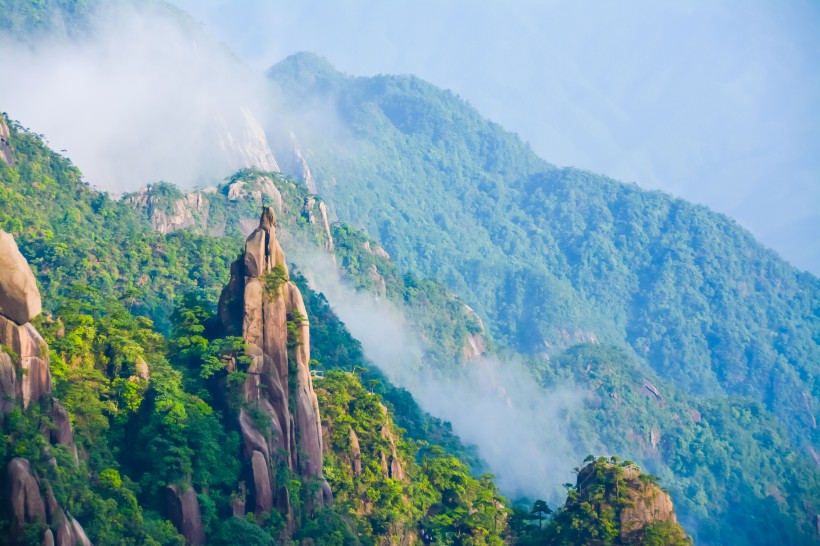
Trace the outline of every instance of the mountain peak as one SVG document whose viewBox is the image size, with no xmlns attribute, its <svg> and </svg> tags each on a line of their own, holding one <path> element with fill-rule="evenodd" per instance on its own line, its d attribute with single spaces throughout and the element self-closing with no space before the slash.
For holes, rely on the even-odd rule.
<svg viewBox="0 0 820 546">
<path fill-rule="evenodd" d="M 335 68 L 326 58 L 311 52 L 302 51 L 291 55 L 268 69 L 267 74 L 268 78 L 278 82 L 284 87 L 293 88 L 303 91 L 314 91 L 331 92 L 349 77 Z"/>
</svg>

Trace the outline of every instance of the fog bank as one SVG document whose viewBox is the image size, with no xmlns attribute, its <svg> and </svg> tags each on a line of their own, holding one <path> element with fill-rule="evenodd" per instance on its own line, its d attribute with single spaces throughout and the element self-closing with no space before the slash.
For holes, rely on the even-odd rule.
<svg viewBox="0 0 820 546">
<path fill-rule="evenodd" d="M 183 15 L 158 3 L 134 4 L 119 2 L 106 5 L 91 16 L 88 31 L 71 40 L 57 36 L 44 36 L 25 44 L 0 35 L 0 61 L 3 67 L 3 84 L 0 88 L 0 109 L 35 133 L 43 134 L 53 149 L 60 150 L 78 166 L 92 185 L 114 192 L 129 191 L 147 183 L 164 180 L 186 187 L 211 184 L 244 166 L 276 167 L 266 143 L 260 119 L 268 110 L 259 98 L 266 97 L 264 77 L 247 68 L 223 46 L 209 39 Z"/>
</svg>

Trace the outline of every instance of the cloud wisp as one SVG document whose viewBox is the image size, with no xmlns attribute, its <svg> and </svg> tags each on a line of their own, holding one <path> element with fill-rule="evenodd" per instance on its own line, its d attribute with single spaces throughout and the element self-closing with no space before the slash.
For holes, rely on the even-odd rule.
<svg viewBox="0 0 820 546">
<path fill-rule="evenodd" d="M 521 363 L 488 357 L 447 372 L 434 370 L 424 362 L 422 345 L 403 313 L 393 303 L 364 292 L 356 292 L 342 281 L 334 262 L 328 255 L 289 249 L 288 254 L 299 266 L 313 288 L 323 293 L 349 330 L 362 344 L 366 356 L 395 384 L 408 390 L 424 410 L 451 423 L 455 432 L 467 443 L 477 446 L 480 455 L 487 463 L 503 492 L 513 498 L 524 497 L 563 500 L 561 484 L 572 480 L 571 470 L 580 460 L 570 440 L 571 415 L 582 406 L 582 389 L 572 385 L 543 390 Z"/>
<path fill-rule="evenodd" d="M 0 35 L 0 58 L 3 64 L 4 83 L 0 90 L 0 108 L 34 132 L 44 134 L 53 147 L 71 158 L 90 182 L 101 189 L 116 192 L 129 191 L 147 183 L 165 180 L 187 187 L 212 183 L 242 167 L 253 165 L 275 168 L 260 120 L 266 113 L 264 77 L 247 68 L 222 45 L 210 39 L 183 15 L 160 4 L 111 3 L 92 14 L 87 31 L 74 39 L 46 35 L 25 44 Z"/>
</svg>

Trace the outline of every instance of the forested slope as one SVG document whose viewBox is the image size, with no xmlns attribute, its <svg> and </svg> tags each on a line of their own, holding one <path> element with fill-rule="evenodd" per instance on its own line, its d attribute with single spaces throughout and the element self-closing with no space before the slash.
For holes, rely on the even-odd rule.
<svg viewBox="0 0 820 546">
<path fill-rule="evenodd" d="M 296 54 L 268 71 L 294 115 L 299 145 L 319 189 L 338 219 L 364 229 L 386 249 L 400 267 L 443 282 L 477 311 L 503 352 L 523 355 L 534 370 L 543 370 L 548 386 L 573 376 L 596 393 L 584 416 L 577 416 L 582 446 L 592 438 L 613 451 L 633 453 L 656 471 L 672 468 L 677 476 L 671 486 L 685 516 L 697 518 L 702 540 L 741 544 L 754 543 L 783 527 L 759 519 L 779 512 L 808 529 L 815 516 L 817 471 L 820 334 L 818 279 L 789 265 L 727 217 L 667 195 L 575 169 L 554 167 L 535 156 L 518 138 L 483 118 L 464 101 L 413 76 L 352 77 L 340 73 L 322 59 L 310 54 Z M 772 479 L 761 479 L 759 462 L 765 460 Z"/>
</svg>

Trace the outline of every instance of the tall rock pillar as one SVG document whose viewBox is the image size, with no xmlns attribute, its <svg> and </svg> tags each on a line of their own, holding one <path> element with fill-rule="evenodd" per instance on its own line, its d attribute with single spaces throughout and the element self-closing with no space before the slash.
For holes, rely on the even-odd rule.
<svg viewBox="0 0 820 546">
<path fill-rule="evenodd" d="M 284 253 L 277 239 L 275 214 L 271 208 L 264 207 L 259 226 L 247 239 L 244 252 L 232 266 L 230 280 L 219 299 L 219 317 L 230 334 L 242 335 L 248 347 L 247 354 L 251 359 L 242 391 L 243 405 L 239 417 L 245 456 L 252 475 L 250 481 L 251 489 L 247 508 L 257 513 L 268 511 L 275 507 L 287 514 L 292 513 L 287 490 L 277 478 L 277 473 L 286 472 L 298 475 L 303 482 L 311 482 L 317 485 L 315 498 L 308 500 L 312 504 L 329 504 L 332 500 L 330 489 L 322 473 L 322 432 L 317 398 L 314 392 L 308 365 L 310 358 L 309 324 L 301 293 L 289 279 Z"/>
</svg>

